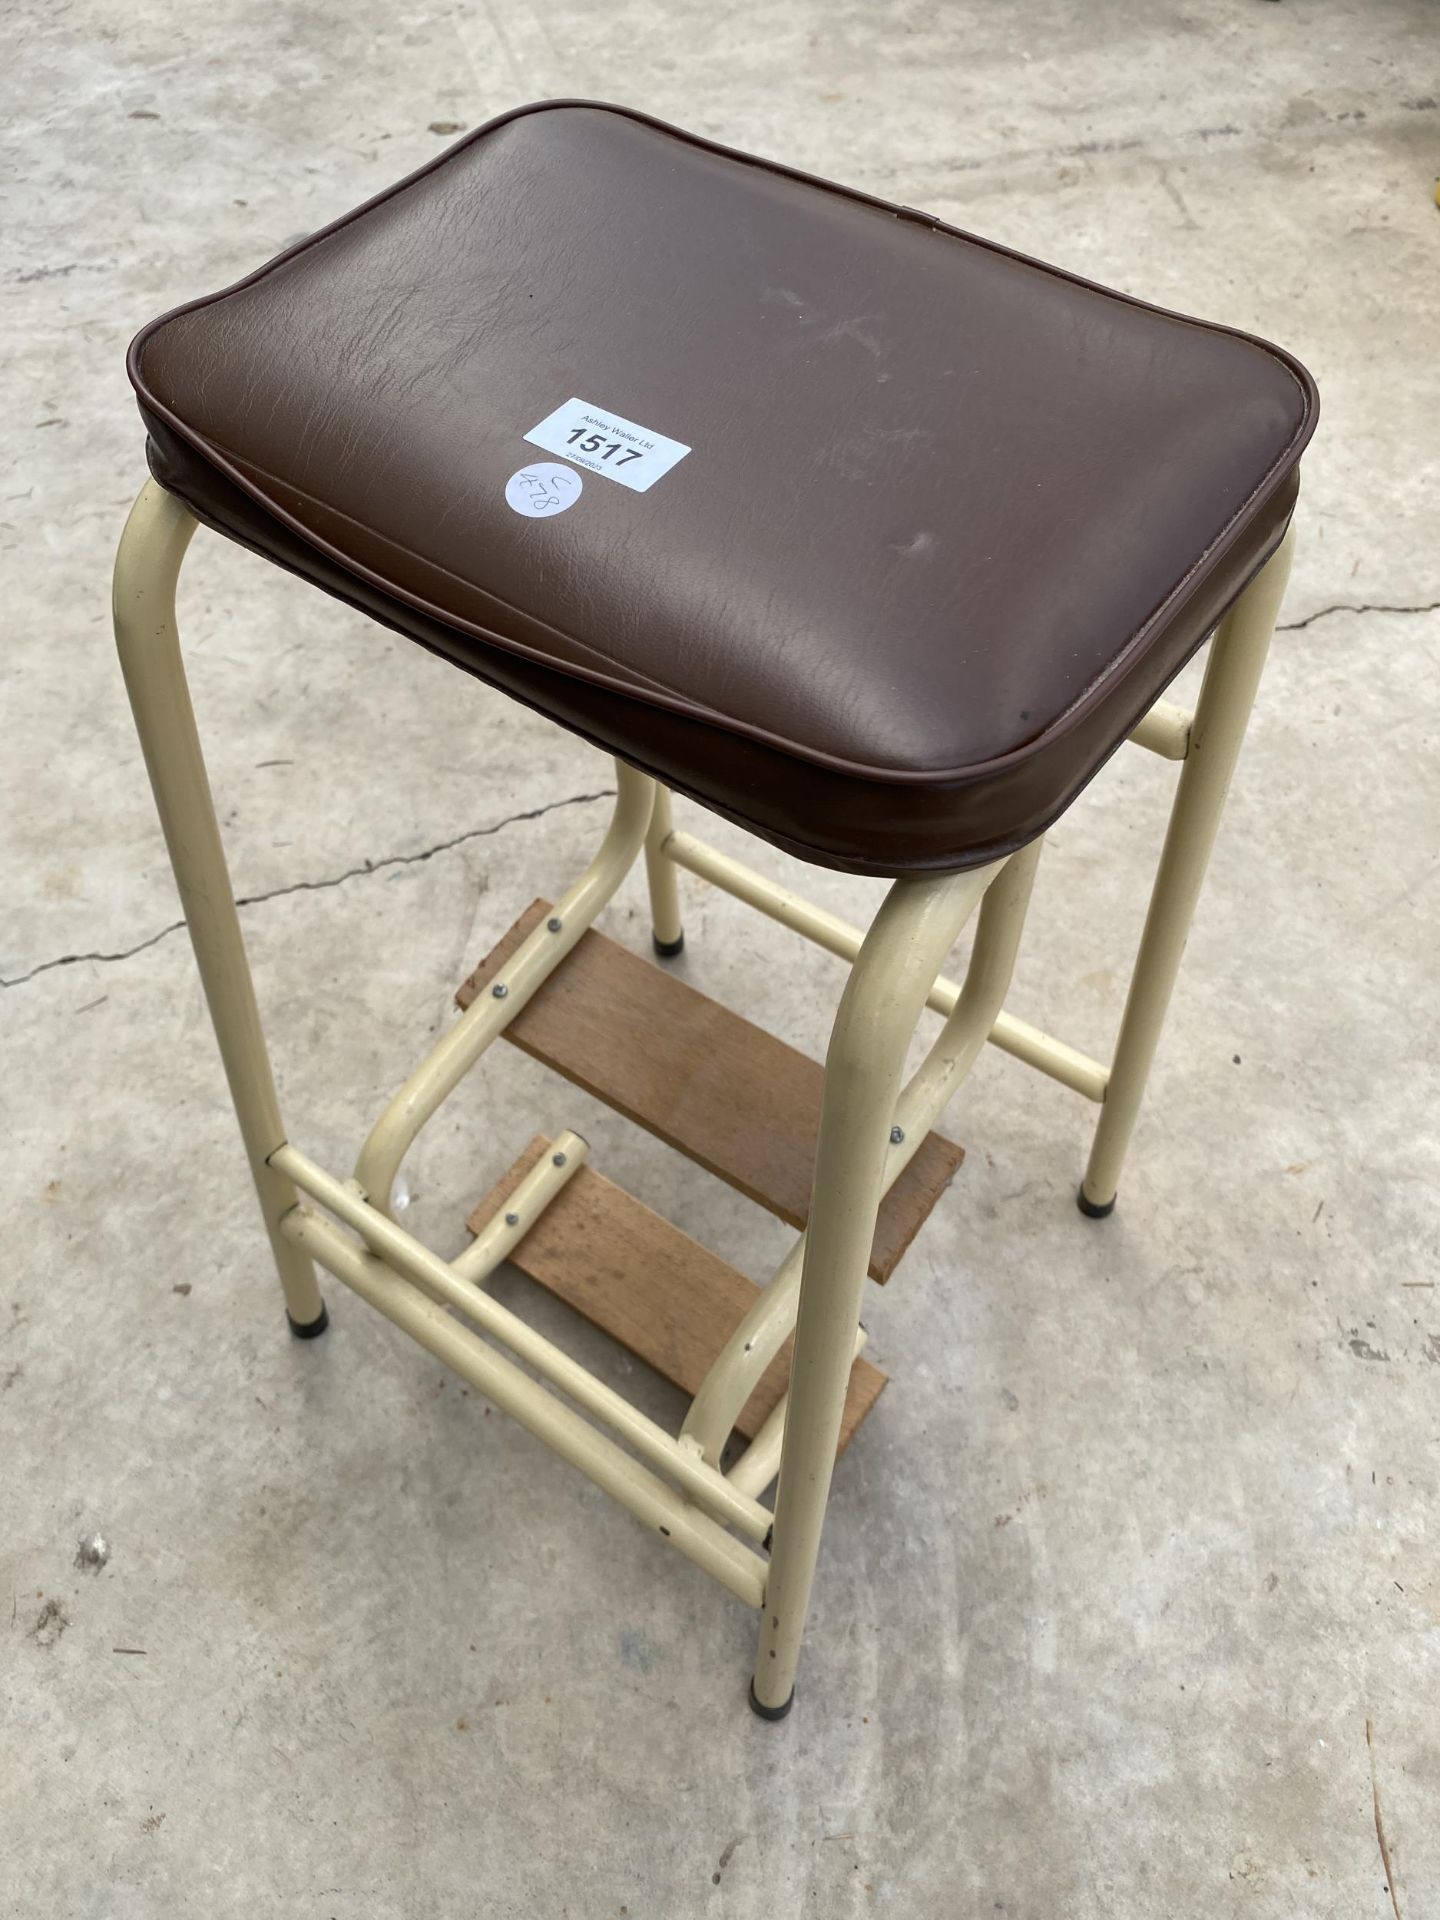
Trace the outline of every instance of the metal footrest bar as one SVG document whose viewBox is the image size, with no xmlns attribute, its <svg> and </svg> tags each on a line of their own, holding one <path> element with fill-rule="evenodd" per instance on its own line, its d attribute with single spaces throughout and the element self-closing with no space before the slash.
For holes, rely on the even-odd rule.
<svg viewBox="0 0 1440 1920">
<path fill-rule="evenodd" d="M 389 1214 L 394 1179 L 404 1156 L 425 1123 L 576 944 L 624 879 L 644 843 L 656 790 L 648 778 L 616 760 L 617 796 L 611 821 L 600 848 L 587 870 L 510 959 L 503 978 L 492 983 L 489 995 L 473 1004 L 446 1034 L 390 1101 L 365 1143 L 356 1165 L 356 1176 L 375 1208 Z"/>
<path fill-rule="evenodd" d="M 755 1384 L 794 1331 L 808 1235 L 802 1233 L 717 1356 L 692 1401 L 680 1431 L 698 1444 L 704 1457 L 716 1464 L 734 1426 L 736 1414 L 749 1398 Z"/>
<path fill-rule="evenodd" d="M 1189 754 L 1194 713 L 1178 704 L 1163 699 L 1156 702 L 1129 735 L 1130 742 L 1159 756 L 1174 761 L 1183 761 Z"/>
<path fill-rule="evenodd" d="M 789 1407 L 788 1389 L 771 1411 L 735 1466 L 729 1470 L 727 1477 L 733 1486 L 759 1500 L 778 1474 Z M 863 1324 L 857 1327 L 854 1351 L 857 1359 L 868 1342 L 868 1333 Z"/>
<path fill-rule="evenodd" d="M 706 1458 L 715 1462 L 756 1382 L 794 1330 L 807 1243 L 807 1233 L 802 1231 L 716 1360 L 693 1401 L 681 1431 L 698 1441 Z M 882 1194 L 888 1192 L 903 1172 L 934 1121 L 938 1119 L 959 1077 L 948 1073 L 939 1082 L 937 1056 L 939 1040 L 900 1097 L 885 1157 Z M 975 1034 L 966 1067 L 984 1043 L 984 1031 Z"/>
<path fill-rule="evenodd" d="M 615 1391 L 395 1223 L 290 1144 L 270 1156 L 270 1165 L 360 1235 L 372 1254 L 394 1278 L 407 1281 L 435 1301 L 457 1309 L 588 1412 L 605 1423 L 654 1466 L 665 1472 L 714 1517 L 762 1541 L 770 1527 L 770 1516 L 756 1501 L 739 1493 L 691 1447 L 682 1444 Z M 543 1391 L 521 1374 L 530 1393 Z"/>
<path fill-rule="evenodd" d="M 863 942 L 863 931 L 686 832 L 674 830 L 661 842 L 661 850 L 671 861 L 735 897 L 840 958 L 853 962 Z M 1109 1071 L 1102 1063 L 1002 1010 L 996 1017 L 988 1037 L 990 1043 L 1096 1103 L 1103 1103 Z M 953 1012 L 961 991 L 960 984 L 942 976 L 934 983 L 926 1003 L 931 1010 L 947 1016 Z"/>
<path fill-rule="evenodd" d="M 281 1228 L 285 1238 L 308 1254 L 567 1461 L 752 1607 L 763 1604 L 767 1567 L 763 1557 L 737 1539 L 614 1442 L 449 1315 L 385 1263 L 357 1245 L 331 1223 L 300 1206 L 286 1216 Z"/>
<path fill-rule="evenodd" d="M 450 1262 L 453 1271 L 477 1285 L 507 1260 L 544 1211 L 580 1169 L 588 1156 L 589 1146 L 583 1137 L 568 1129 L 560 1134 L 540 1161 L 507 1196 L 504 1206 L 476 1228 L 473 1243 Z"/>
</svg>

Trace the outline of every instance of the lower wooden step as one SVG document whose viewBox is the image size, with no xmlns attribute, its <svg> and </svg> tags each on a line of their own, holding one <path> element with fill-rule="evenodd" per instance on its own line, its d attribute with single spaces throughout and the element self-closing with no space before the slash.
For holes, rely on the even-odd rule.
<svg viewBox="0 0 1440 1920">
<path fill-rule="evenodd" d="M 797 1228 L 807 1222 L 824 1076 L 816 1062 L 726 1007 L 591 929 L 507 1027 L 505 1037 Z M 878 1282 L 885 1282 L 964 1158 L 961 1147 L 931 1131 L 885 1197 L 877 1219 L 869 1272 Z M 539 899 L 515 923 L 455 995 L 464 1008 L 500 973 L 510 955 L 551 910 Z"/>
<path fill-rule="evenodd" d="M 717 1354 L 759 1291 L 743 1274 L 587 1165 L 576 1173 L 510 1255 L 510 1263 L 564 1301 L 687 1394 L 695 1393 Z M 886 1375 L 861 1355 L 852 1368 L 839 1445 L 842 1452 L 888 1382 Z M 789 1376 L 791 1343 L 787 1341 L 738 1417 L 737 1430 L 751 1439 L 784 1392 Z M 472 1233 L 498 1212 L 511 1191 L 551 1145 L 539 1135 L 469 1218 Z"/>
</svg>

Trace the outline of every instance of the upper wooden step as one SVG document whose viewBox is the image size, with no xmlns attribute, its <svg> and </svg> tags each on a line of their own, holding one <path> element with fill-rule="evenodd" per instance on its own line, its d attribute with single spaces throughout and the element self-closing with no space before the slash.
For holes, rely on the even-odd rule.
<svg viewBox="0 0 1440 1920">
<path fill-rule="evenodd" d="M 824 1075 L 818 1063 L 673 976 L 591 929 L 506 1028 L 506 1038 L 794 1226 L 803 1227 L 808 1215 Z M 872 1279 L 886 1281 L 963 1159 L 963 1149 L 932 1131 L 891 1189 L 880 1209 L 869 1269 Z M 455 997 L 466 1008 L 551 908 L 536 899 L 463 985 Z"/>
</svg>

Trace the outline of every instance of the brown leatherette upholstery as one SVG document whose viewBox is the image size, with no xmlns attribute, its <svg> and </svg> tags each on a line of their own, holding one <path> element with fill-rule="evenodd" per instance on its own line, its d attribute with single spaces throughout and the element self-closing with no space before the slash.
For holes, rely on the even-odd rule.
<svg viewBox="0 0 1440 1920">
<path fill-rule="evenodd" d="M 1153 702 L 1284 534 L 1317 404 L 1312 381 L 1294 359 L 1257 340 L 1143 305 L 924 218 L 606 106 L 553 102 L 502 116 L 399 185 L 231 288 L 152 322 L 130 350 L 154 474 L 204 521 L 778 845 L 823 864 L 877 874 L 965 868 L 1015 849 L 1055 820 Z M 523 436 L 574 396 L 692 449 L 644 493 L 588 471 L 574 506 L 549 518 L 524 518 L 506 503 L 506 482 L 523 466 L 557 458 Z"/>
</svg>

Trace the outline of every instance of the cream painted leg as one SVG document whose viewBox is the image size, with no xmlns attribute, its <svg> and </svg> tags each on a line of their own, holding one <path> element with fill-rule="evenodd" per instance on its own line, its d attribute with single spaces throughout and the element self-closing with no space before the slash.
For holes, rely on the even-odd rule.
<svg viewBox="0 0 1440 1920">
<path fill-rule="evenodd" d="M 668 789 L 657 785 L 654 808 L 645 846 L 645 854 L 651 906 L 653 943 L 657 953 L 667 958 L 677 955 L 685 944 L 681 917 L 676 866 L 662 849 L 673 832 L 671 797 Z"/>
<path fill-rule="evenodd" d="M 1113 1210 L 1121 1171 L 1159 1039 L 1290 570 L 1294 538 L 1292 530 L 1225 619 L 1214 638 L 1160 861 L 1087 1171 L 1078 1194 L 1081 1211 L 1101 1218 Z"/>
<path fill-rule="evenodd" d="M 989 972 L 998 958 L 1004 976 L 990 983 L 996 1005 L 1005 990 L 1039 849 L 1037 843 L 996 871 L 896 881 L 867 935 L 841 999 L 830 1041 L 782 1451 L 771 1559 L 751 1701 L 763 1718 L 779 1718 L 789 1710 L 859 1323 L 859 1309 L 908 1042 L 947 952 L 988 885 L 1004 893 L 1003 929 L 991 930 Z M 972 1046 L 957 1033 L 934 1068 L 950 1087 L 949 1069 L 962 1070 L 983 1042 L 989 1018 L 976 1020 Z"/>
<path fill-rule="evenodd" d="M 266 1165 L 285 1137 L 180 652 L 175 615 L 176 579 L 196 523 L 180 503 L 151 480 L 141 492 L 122 537 L 114 574 L 114 624 L 122 669 L 199 970 L 293 1329 L 305 1338 L 324 1330 L 325 1311 L 310 1258 L 280 1231 L 281 1219 L 298 1200 L 293 1184 Z"/>
</svg>

